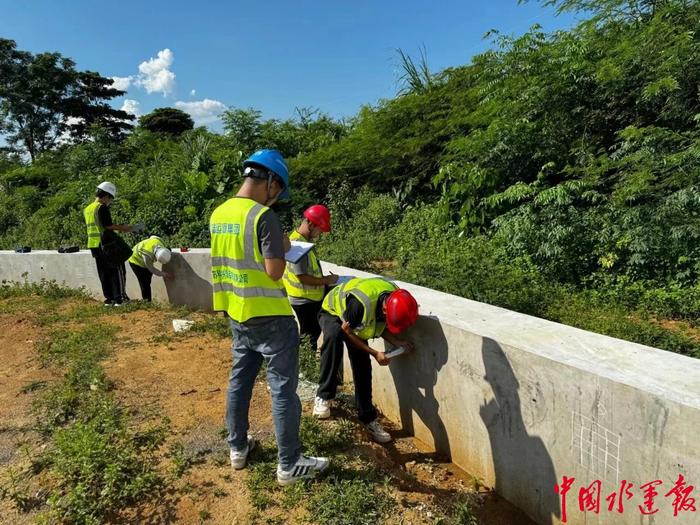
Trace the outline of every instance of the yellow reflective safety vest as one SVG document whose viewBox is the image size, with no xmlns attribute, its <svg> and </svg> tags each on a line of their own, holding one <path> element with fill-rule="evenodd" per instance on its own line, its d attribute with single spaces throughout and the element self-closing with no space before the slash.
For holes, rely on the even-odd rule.
<svg viewBox="0 0 700 525">
<path fill-rule="evenodd" d="M 101 239 L 101 234 L 104 229 L 102 227 L 99 222 L 98 215 L 98 210 L 101 205 L 99 201 L 96 200 L 84 209 L 84 218 L 87 228 L 87 248 L 96 248 L 100 247 Z"/>
<path fill-rule="evenodd" d="M 288 296 L 319 302 L 323 299 L 325 290 L 325 285 L 306 285 L 301 282 L 297 275 L 292 272 L 293 263 L 287 263 L 283 279 Z M 320 278 L 323 276 L 321 266 L 313 248 L 307 255 L 309 263 L 309 275 Z M 297 230 L 289 236 L 290 240 L 296 240 L 308 242 Z"/>
<path fill-rule="evenodd" d="M 398 289 L 396 285 L 380 277 L 373 278 L 354 278 L 343 284 L 335 287 L 327 294 L 322 305 L 323 310 L 344 320 L 342 316 L 346 310 L 348 296 L 352 295 L 361 302 L 364 308 L 364 314 L 361 326 L 353 329 L 356 335 L 362 339 L 367 340 L 380 336 L 387 324 L 376 320 L 376 310 L 380 295 L 386 292 L 392 292 Z"/>
<path fill-rule="evenodd" d="M 210 219 L 213 308 L 217 311 L 225 311 L 233 320 L 242 323 L 252 318 L 270 316 L 294 316 L 283 283 L 270 278 L 265 271 L 264 259 L 259 249 L 257 231 L 259 219 L 269 208 L 247 198 L 234 197 L 225 202 L 214 210 Z"/>
<path fill-rule="evenodd" d="M 144 261 L 144 256 L 150 256 L 152 260 L 155 260 L 155 250 L 158 245 L 165 248 L 165 244 L 163 240 L 155 235 L 141 241 L 134 246 L 132 252 L 132 256 L 127 260 L 131 263 L 146 268 L 146 265 Z"/>
</svg>

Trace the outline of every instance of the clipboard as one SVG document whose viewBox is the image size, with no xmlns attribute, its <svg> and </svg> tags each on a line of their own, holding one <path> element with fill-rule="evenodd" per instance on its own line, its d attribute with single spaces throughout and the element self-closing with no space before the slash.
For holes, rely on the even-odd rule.
<svg viewBox="0 0 700 525">
<path fill-rule="evenodd" d="M 285 260 L 290 263 L 295 264 L 305 256 L 313 249 L 314 243 L 305 242 L 299 241 L 291 241 L 291 246 L 290 250 L 285 253 Z"/>
</svg>

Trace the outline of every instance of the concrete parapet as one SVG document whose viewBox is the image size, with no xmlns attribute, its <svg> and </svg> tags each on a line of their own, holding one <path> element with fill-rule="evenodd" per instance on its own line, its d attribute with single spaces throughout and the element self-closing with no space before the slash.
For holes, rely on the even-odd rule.
<svg viewBox="0 0 700 525">
<path fill-rule="evenodd" d="M 95 264 L 90 252 L 84 250 L 75 253 L 61 254 L 54 251 L 39 250 L 24 254 L 20 254 L 9 251 L 0 251 L 0 280 L 38 282 L 42 279 L 52 280 L 70 287 L 84 287 L 96 298 L 103 298 Z M 165 281 L 154 276 L 152 283 L 153 299 L 179 305 L 185 305 L 204 310 L 210 310 L 212 305 L 211 270 L 209 249 L 192 249 L 184 254 L 174 251 L 171 262 L 164 268 L 176 274 L 175 280 Z M 132 298 L 140 298 L 140 290 L 135 276 L 126 262 L 127 286 L 127 294 Z"/>
<path fill-rule="evenodd" d="M 695 487 L 689 495 L 700 510 L 700 360 L 603 336 L 406 283 L 398 283 L 416 296 L 422 316 L 407 334 L 417 345 L 415 354 L 398 357 L 387 367 L 373 366 L 374 401 L 388 418 L 493 488 L 541 524 L 562 523 L 563 509 L 554 485 L 563 483 L 563 477 L 575 478 L 566 497 L 568 524 L 699 524 L 700 512 L 685 510 L 674 517 L 674 494 L 665 497 L 682 474 L 687 484 Z M 70 286 L 85 286 L 98 298 L 101 290 L 89 251 L 75 254 L 0 252 L 0 280 L 52 279 Z M 154 278 L 154 298 L 204 309 L 211 308 L 209 250 L 194 250 L 184 254 L 176 253 L 168 269 L 177 273 L 177 279 L 165 285 L 161 279 Z M 579 490 L 601 481 L 600 513 L 580 511 Z M 653 515 L 645 517 L 642 485 L 658 480 Z M 366 276 L 370 274 L 326 263 L 323 268 L 342 275 Z M 128 268 L 129 295 L 138 297 L 138 285 Z M 607 497 L 612 494 L 613 511 L 609 511 Z M 621 494 L 623 512 L 618 512 Z"/>
</svg>

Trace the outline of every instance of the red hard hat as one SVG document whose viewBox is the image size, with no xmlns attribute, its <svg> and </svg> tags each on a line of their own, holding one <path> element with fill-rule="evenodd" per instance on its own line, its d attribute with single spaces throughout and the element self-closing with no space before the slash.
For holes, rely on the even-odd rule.
<svg viewBox="0 0 700 525">
<path fill-rule="evenodd" d="M 418 305 L 414 297 L 406 289 L 400 289 L 391 293 L 386 302 L 386 321 L 389 332 L 396 334 L 408 328 L 414 324 L 418 317 Z"/>
<path fill-rule="evenodd" d="M 321 204 L 317 204 L 311 206 L 305 210 L 303 214 L 305 218 L 324 232 L 328 232 L 331 230 L 330 217 L 330 213 L 327 207 Z"/>
</svg>

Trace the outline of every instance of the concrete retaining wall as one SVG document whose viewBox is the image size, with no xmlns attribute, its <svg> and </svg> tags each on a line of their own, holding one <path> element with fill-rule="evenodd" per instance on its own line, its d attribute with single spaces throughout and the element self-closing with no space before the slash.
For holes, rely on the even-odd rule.
<svg viewBox="0 0 700 525">
<path fill-rule="evenodd" d="M 700 506 L 700 361 L 652 348 L 614 339 L 401 282 L 419 301 L 422 317 L 408 333 L 419 349 L 415 354 L 397 358 L 387 367 L 374 366 L 374 400 L 387 417 L 482 480 L 542 524 L 561 523 L 563 509 L 554 487 L 564 476 L 576 478 L 566 498 L 568 524 L 688 524 L 700 522 L 699 512 L 684 511 L 674 518 L 673 496 L 665 497 L 681 474 L 693 489 L 696 509 Z M 53 279 L 71 286 L 84 285 L 99 297 L 99 285 L 89 253 L 63 255 L 49 252 L 22 254 L 0 252 L 0 280 L 20 280 L 25 272 L 29 280 Z M 208 250 L 195 250 L 186 254 L 176 254 L 169 268 L 179 276 L 165 287 L 161 279 L 154 279 L 154 298 L 208 309 L 210 295 Z M 601 513 L 579 511 L 579 489 L 598 480 L 602 482 Z M 658 513 L 643 517 L 638 506 L 644 503 L 640 486 L 660 479 L 655 502 Z M 623 512 L 618 512 L 618 499 L 610 513 L 606 497 L 615 491 L 619 495 L 623 480 L 633 484 L 631 499 L 623 498 Z M 370 275 L 326 263 L 325 268 L 339 274 Z M 138 297 L 135 277 L 129 271 L 129 294 Z"/>
<path fill-rule="evenodd" d="M 20 254 L 8 251 L 0 251 L 0 280 L 38 282 L 42 279 L 53 280 L 71 287 L 85 287 L 94 297 L 103 299 L 100 282 L 97 275 L 95 263 L 89 251 L 82 251 L 70 254 L 60 254 L 55 251 L 42 251 Z M 179 305 L 187 305 L 197 309 L 210 310 L 212 305 L 211 270 L 209 249 L 193 249 L 184 254 L 173 252 L 173 257 L 165 269 L 176 274 L 176 279 L 166 282 L 162 278 L 154 277 L 152 283 L 153 300 L 170 302 Z M 141 297 L 138 282 L 127 262 L 126 266 L 127 282 L 127 293 L 130 298 L 137 299 Z"/>
</svg>

